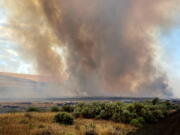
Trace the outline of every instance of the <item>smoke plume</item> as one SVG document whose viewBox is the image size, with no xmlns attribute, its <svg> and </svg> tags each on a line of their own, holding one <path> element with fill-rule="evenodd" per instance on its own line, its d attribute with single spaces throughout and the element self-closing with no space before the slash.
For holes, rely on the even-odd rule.
<svg viewBox="0 0 180 135">
<path fill-rule="evenodd" d="M 7 0 L 6 4 L 12 12 L 9 14 L 10 18 L 10 22 L 15 32 L 14 39 L 35 58 L 37 71 L 41 74 L 46 74 L 54 76 L 54 80 L 59 81 L 59 85 L 63 85 L 63 89 L 70 91 L 76 96 L 88 95 L 89 96 L 107 95 L 128 96 L 172 96 L 171 89 L 169 86 L 167 77 L 160 68 L 156 65 L 155 60 L 157 54 L 156 44 L 153 33 L 158 29 L 162 30 L 170 28 L 173 24 L 173 17 L 175 13 L 176 5 L 178 5 L 180 1 L 178 0 L 92 0 L 20 0 L 22 1 Z M 59 96 L 61 93 L 62 86 L 59 89 Z M 58 49 L 63 52 L 59 53 Z"/>
</svg>

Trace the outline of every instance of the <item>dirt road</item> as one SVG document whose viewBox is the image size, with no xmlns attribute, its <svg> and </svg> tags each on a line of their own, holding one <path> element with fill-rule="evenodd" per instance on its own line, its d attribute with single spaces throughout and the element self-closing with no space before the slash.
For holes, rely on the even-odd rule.
<svg viewBox="0 0 180 135">
<path fill-rule="evenodd" d="M 178 112 L 177 112 L 173 114 L 164 120 L 156 124 L 150 125 L 145 126 L 143 129 L 138 130 L 134 133 L 130 133 L 129 135 L 180 135 L 180 111 Z"/>
</svg>

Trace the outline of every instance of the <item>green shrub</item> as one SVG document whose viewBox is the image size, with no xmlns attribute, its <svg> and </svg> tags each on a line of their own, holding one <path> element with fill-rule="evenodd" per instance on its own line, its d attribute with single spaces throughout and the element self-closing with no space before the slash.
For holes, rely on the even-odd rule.
<svg viewBox="0 0 180 135">
<path fill-rule="evenodd" d="M 50 111 L 53 112 L 59 112 L 60 110 L 58 106 L 54 106 L 50 108 Z"/>
<path fill-rule="evenodd" d="M 133 104 L 129 104 L 127 107 L 127 108 L 130 112 L 134 112 L 134 105 Z"/>
<path fill-rule="evenodd" d="M 157 119 L 156 118 L 151 111 L 147 111 L 145 116 L 144 117 L 145 121 L 148 123 L 152 123 L 157 122 Z"/>
<path fill-rule="evenodd" d="M 141 115 L 142 110 L 146 107 L 141 103 L 134 103 L 134 106 L 133 111 L 138 114 Z"/>
<path fill-rule="evenodd" d="M 136 117 L 136 114 L 134 113 L 129 112 L 128 110 L 124 110 L 122 114 L 121 122 L 128 123 L 134 118 Z"/>
<path fill-rule="evenodd" d="M 40 109 L 36 107 L 28 107 L 26 111 L 27 112 L 40 112 Z"/>
<path fill-rule="evenodd" d="M 136 127 L 142 128 L 141 127 L 143 126 L 139 120 L 137 119 L 132 119 L 130 122 L 130 124 Z"/>
<path fill-rule="evenodd" d="M 76 107 L 74 110 L 73 114 L 75 118 L 77 118 L 81 117 L 81 108 L 80 107 Z"/>
<path fill-rule="evenodd" d="M 113 114 L 109 111 L 102 110 L 99 115 L 98 118 L 107 120 L 110 119 L 111 119 L 112 115 Z"/>
<path fill-rule="evenodd" d="M 62 111 L 67 112 L 73 112 L 74 110 L 74 106 L 72 105 L 66 105 L 62 106 Z"/>
<path fill-rule="evenodd" d="M 157 119 L 161 119 L 164 118 L 163 112 L 160 110 L 157 110 L 153 111 L 154 118 L 155 116 Z"/>
<path fill-rule="evenodd" d="M 68 125 L 72 125 L 74 122 L 74 120 L 71 114 L 70 113 L 62 112 L 60 114 L 59 112 L 56 116 L 55 114 L 54 120 L 56 123 Z"/>
<path fill-rule="evenodd" d="M 115 122 L 123 122 L 121 121 L 121 117 L 122 117 L 120 113 L 114 113 L 112 117 L 112 120 Z"/>
<path fill-rule="evenodd" d="M 140 117 L 136 119 L 142 124 L 145 124 L 145 119 L 142 117 Z"/>
<path fill-rule="evenodd" d="M 94 110 L 91 106 L 88 105 L 86 106 L 82 109 L 82 116 L 85 118 L 95 118 L 96 117 L 96 113 L 95 115 Z"/>
<path fill-rule="evenodd" d="M 152 104 L 155 105 L 159 103 L 160 102 L 159 98 L 155 98 L 152 100 Z"/>
<path fill-rule="evenodd" d="M 116 122 L 120 122 L 127 123 L 134 122 L 136 120 L 141 124 L 140 126 L 147 123 L 152 123 L 156 122 L 161 119 L 168 115 L 170 111 L 174 109 L 175 108 L 179 108 L 170 102 L 160 102 L 158 98 L 157 98 L 152 101 L 142 102 L 129 103 L 115 102 L 99 102 L 81 103 L 74 106 L 73 107 L 73 113 L 75 117 L 94 118 L 108 120 L 112 120 Z M 67 106 L 69 107 L 64 107 L 63 106 L 64 110 L 69 111 L 71 107 Z"/>
</svg>

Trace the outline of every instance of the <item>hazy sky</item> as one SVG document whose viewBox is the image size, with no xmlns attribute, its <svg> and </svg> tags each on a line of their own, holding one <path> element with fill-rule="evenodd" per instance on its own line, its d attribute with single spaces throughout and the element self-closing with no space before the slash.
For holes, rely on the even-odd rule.
<svg viewBox="0 0 180 135">
<path fill-rule="evenodd" d="M 10 39 L 9 32 L 10 34 L 10 29 L 8 25 L 7 14 L 5 7 L 1 6 L 3 0 L 0 0 L 0 51 L 0 72 L 13 72 L 20 73 L 35 74 L 36 72 L 34 67 L 33 69 L 33 64 L 24 60 L 23 57 L 18 52 L 21 48 L 14 42 Z M 166 32 L 158 34 L 157 35 L 158 44 L 161 51 L 160 50 L 159 58 L 162 66 L 166 71 L 172 86 L 175 97 L 180 97 L 180 89 L 179 91 L 180 85 L 180 57 L 180 29 L 179 27 L 175 27 L 170 30 Z"/>
</svg>

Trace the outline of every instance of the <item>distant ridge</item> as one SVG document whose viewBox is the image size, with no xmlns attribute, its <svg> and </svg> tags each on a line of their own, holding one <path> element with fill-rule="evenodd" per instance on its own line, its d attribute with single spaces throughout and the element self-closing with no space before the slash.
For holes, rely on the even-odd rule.
<svg viewBox="0 0 180 135">
<path fill-rule="evenodd" d="M 51 90 L 55 89 L 54 85 L 50 85 L 55 82 L 54 81 L 52 78 L 53 77 L 46 76 L 34 75 L 22 74 L 10 73 L 4 72 L 0 72 L 0 99 L 6 99 L 25 98 L 29 98 L 44 97 L 51 94 Z"/>
<path fill-rule="evenodd" d="M 52 82 L 53 80 L 51 76 L 45 76 L 39 75 L 25 74 L 12 73 L 6 72 L 0 72 L 0 76 L 1 76 L 15 77 L 16 78 L 29 80 L 39 82 Z"/>
</svg>

